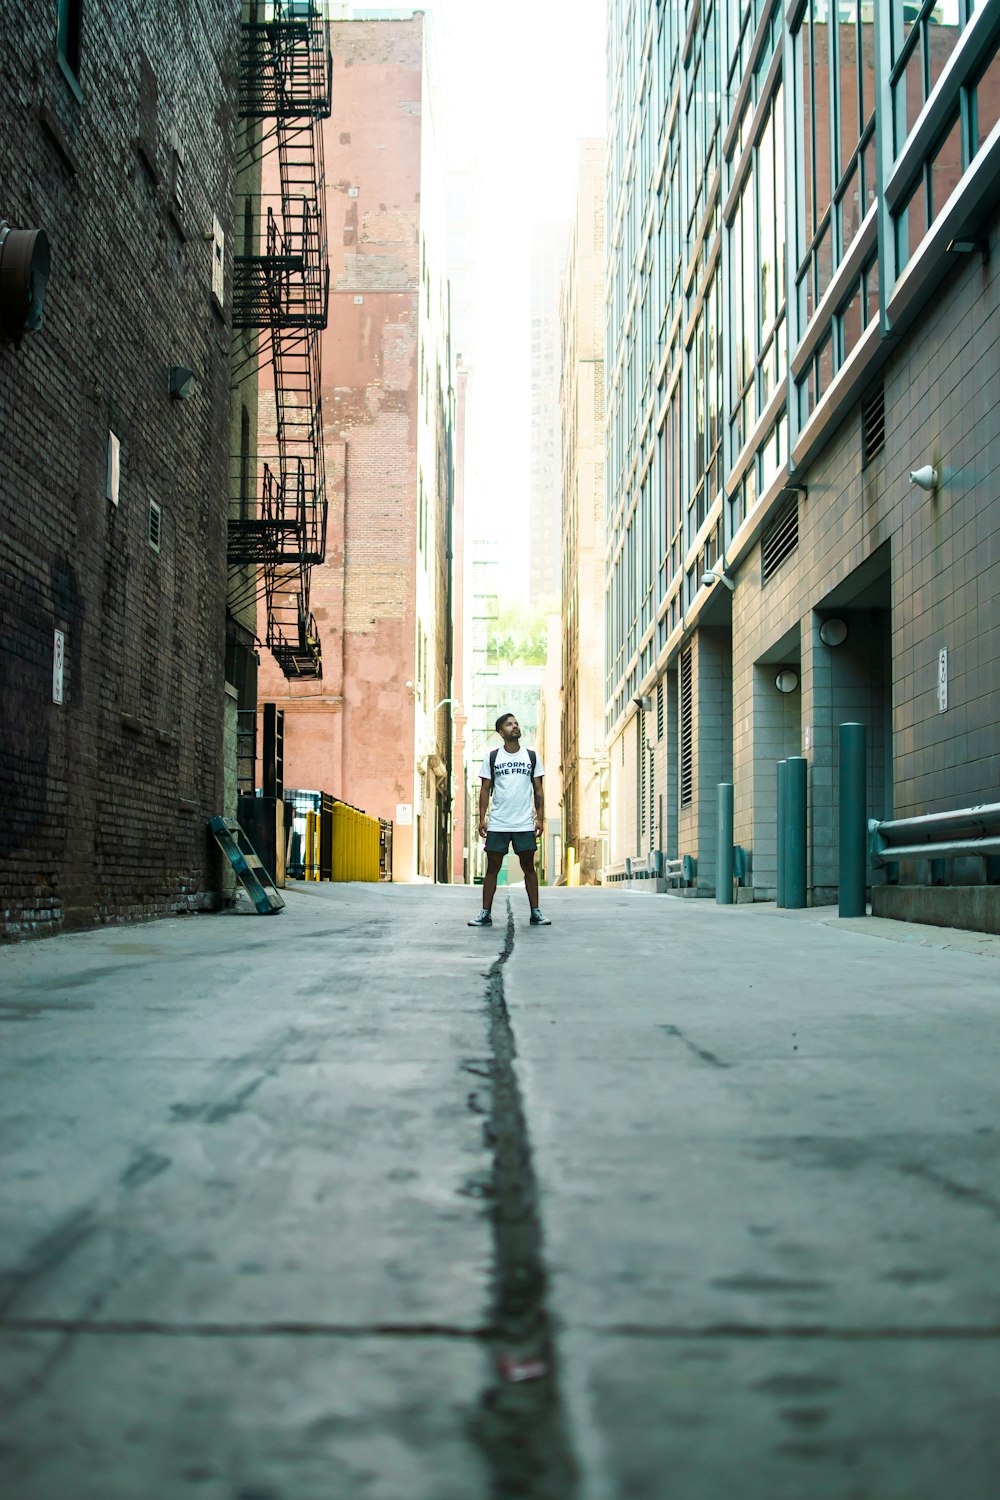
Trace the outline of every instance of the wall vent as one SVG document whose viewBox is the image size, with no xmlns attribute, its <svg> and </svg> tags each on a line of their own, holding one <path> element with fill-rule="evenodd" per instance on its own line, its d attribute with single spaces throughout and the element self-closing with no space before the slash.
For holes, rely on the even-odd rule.
<svg viewBox="0 0 1000 1500">
<path fill-rule="evenodd" d="M 662 740 L 664 731 L 664 692 L 663 679 L 661 678 L 657 685 L 657 706 L 656 711 L 657 737 L 658 741 Z"/>
<path fill-rule="evenodd" d="M 883 449 L 885 441 L 884 389 L 880 388 L 867 396 L 862 404 L 862 468 L 867 467 L 874 457 Z"/>
<path fill-rule="evenodd" d="M 761 541 L 761 581 L 764 586 L 798 546 L 798 497 L 794 494 L 779 510 L 774 519 L 763 534 Z"/>
<path fill-rule="evenodd" d="M 647 829 L 647 763 L 648 755 L 645 734 L 644 714 L 640 714 L 640 730 L 638 736 L 640 783 L 639 793 L 640 801 L 640 837 L 644 839 Z"/>
<path fill-rule="evenodd" d="M 160 553 L 161 533 L 161 522 L 162 514 L 161 507 L 155 500 L 150 500 L 149 505 L 147 538 L 150 546 L 155 552 Z"/>
<path fill-rule="evenodd" d="M 680 708 L 680 806 L 690 805 L 693 797 L 693 692 L 692 651 L 689 646 L 681 655 L 679 679 Z"/>
</svg>

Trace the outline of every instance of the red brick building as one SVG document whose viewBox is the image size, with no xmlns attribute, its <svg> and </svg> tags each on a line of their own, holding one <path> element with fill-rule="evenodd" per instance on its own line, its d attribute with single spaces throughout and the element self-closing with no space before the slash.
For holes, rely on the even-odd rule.
<svg viewBox="0 0 1000 1500">
<path fill-rule="evenodd" d="M 323 679 L 288 682 L 265 653 L 260 664 L 259 698 L 284 708 L 285 786 L 326 791 L 394 824 L 394 879 L 449 878 L 451 710 L 452 654 L 451 629 L 454 393 L 448 286 L 442 271 L 444 244 L 423 14 L 405 19 L 332 22 L 333 111 L 325 127 L 326 203 L 331 268 L 329 321 L 322 343 L 322 390 L 330 518 L 326 562 L 312 571 L 311 606 L 322 641 Z"/>
</svg>

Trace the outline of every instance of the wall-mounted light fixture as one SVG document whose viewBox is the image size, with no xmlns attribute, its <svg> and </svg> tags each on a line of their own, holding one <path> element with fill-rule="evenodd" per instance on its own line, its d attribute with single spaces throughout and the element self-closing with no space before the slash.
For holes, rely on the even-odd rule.
<svg viewBox="0 0 1000 1500">
<path fill-rule="evenodd" d="M 970 237 L 956 238 L 947 244 L 947 253 L 964 254 L 969 254 L 978 252 L 982 255 L 984 262 L 989 260 L 989 242 L 988 238 L 979 239 Z"/>
<path fill-rule="evenodd" d="M 789 694 L 795 691 L 799 685 L 799 676 L 797 672 L 789 668 L 783 668 L 776 674 L 775 685 L 778 691 L 783 694 Z"/>
<path fill-rule="evenodd" d="M 39 330 L 43 323 L 45 289 L 50 267 L 50 253 L 48 237 L 43 229 L 26 230 L 13 228 L 5 221 L 0 221 L 0 336 L 19 344 L 24 333 Z"/>
<path fill-rule="evenodd" d="M 831 648 L 840 646 L 847 639 L 848 629 L 846 622 L 842 619 L 837 617 L 832 617 L 823 621 L 819 630 L 819 638 L 826 645 Z"/>
<path fill-rule="evenodd" d="M 701 576 L 701 586 L 711 587 L 718 582 L 722 582 L 731 593 L 735 591 L 735 582 L 727 570 L 723 559 L 719 559 L 711 570 L 704 572 Z"/>
<path fill-rule="evenodd" d="M 645 711 L 650 711 L 653 706 L 653 700 L 651 696 L 647 695 L 635 695 L 633 701 L 637 707 Z"/>
<path fill-rule="evenodd" d="M 937 468 L 929 464 L 909 473 L 909 481 L 928 493 L 933 493 L 938 487 L 940 477 Z"/>
<path fill-rule="evenodd" d="M 168 388 L 171 398 L 179 400 L 187 400 L 196 393 L 198 386 L 198 381 L 193 371 L 186 367 L 173 365 L 168 368 Z"/>
</svg>

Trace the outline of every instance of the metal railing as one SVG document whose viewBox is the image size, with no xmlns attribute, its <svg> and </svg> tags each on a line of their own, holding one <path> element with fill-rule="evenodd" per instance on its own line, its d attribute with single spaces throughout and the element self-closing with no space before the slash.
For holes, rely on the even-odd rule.
<svg viewBox="0 0 1000 1500">
<path fill-rule="evenodd" d="M 883 821 L 872 819 L 868 821 L 869 851 L 872 862 L 881 866 L 909 860 L 941 860 L 965 857 L 991 858 L 1000 854 L 1000 802 L 958 810 L 896 820 Z"/>
<path fill-rule="evenodd" d="M 664 879 L 669 883 L 675 883 L 687 887 L 694 883 L 697 872 L 697 859 L 689 855 L 680 856 L 674 859 L 667 859 L 661 850 L 652 850 L 642 856 L 626 857 L 623 864 L 604 868 L 603 883 L 607 885 L 636 880 Z"/>
</svg>

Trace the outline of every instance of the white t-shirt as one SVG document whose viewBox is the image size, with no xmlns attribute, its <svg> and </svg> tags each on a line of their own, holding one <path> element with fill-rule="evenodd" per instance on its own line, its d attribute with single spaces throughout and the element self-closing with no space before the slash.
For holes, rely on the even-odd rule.
<svg viewBox="0 0 1000 1500">
<path fill-rule="evenodd" d="M 533 786 L 529 752 L 525 747 L 514 754 L 509 753 L 501 745 L 497 752 L 494 771 L 494 784 L 487 825 L 489 830 L 504 832 L 533 832 L 535 827 Z M 488 782 L 491 778 L 490 757 L 488 753 L 484 758 L 480 774 L 481 780 Z M 534 777 L 541 777 L 545 774 L 541 758 L 536 755 Z"/>
</svg>

